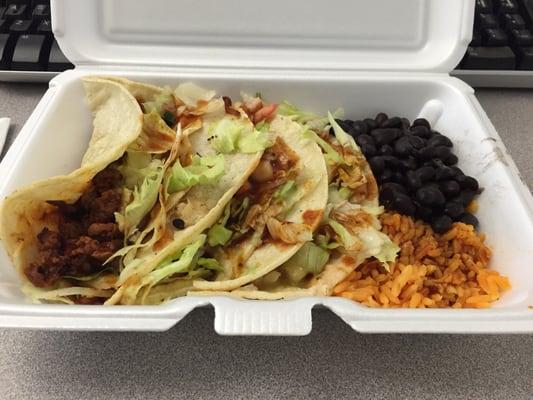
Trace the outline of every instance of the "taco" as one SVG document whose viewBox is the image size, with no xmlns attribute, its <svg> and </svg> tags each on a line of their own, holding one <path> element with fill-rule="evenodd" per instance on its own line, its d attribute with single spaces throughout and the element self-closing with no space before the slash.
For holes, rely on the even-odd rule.
<svg viewBox="0 0 533 400">
<path fill-rule="evenodd" d="M 250 299 L 261 299 L 270 300 L 293 297 L 320 295 L 325 296 L 330 295 L 334 287 L 343 280 L 367 258 L 373 257 L 382 262 L 383 267 L 388 269 L 388 263 L 394 261 L 399 248 L 382 232 L 378 216 L 384 210 L 379 205 L 377 184 L 369 165 L 353 138 L 343 131 L 330 113 L 327 118 L 320 118 L 313 114 L 301 112 L 292 105 L 286 103 L 279 106 L 278 113 L 294 121 L 299 127 L 302 135 L 317 143 L 322 149 L 321 156 L 326 160 L 328 179 L 328 198 L 325 215 L 311 241 L 305 243 L 292 257 L 275 269 L 248 284 L 230 291 L 189 291 L 188 295 L 227 295 Z"/>
</svg>

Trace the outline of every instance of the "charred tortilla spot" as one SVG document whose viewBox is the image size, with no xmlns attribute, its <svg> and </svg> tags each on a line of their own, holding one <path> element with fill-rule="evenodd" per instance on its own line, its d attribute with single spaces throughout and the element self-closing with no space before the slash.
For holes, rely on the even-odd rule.
<svg viewBox="0 0 533 400">
<path fill-rule="evenodd" d="M 311 227 L 315 227 L 321 220 L 323 215 L 323 210 L 306 210 L 303 214 L 302 216 L 303 222 Z"/>
<path fill-rule="evenodd" d="M 355 266 L 356 260 L 352 257 L 347 255 L 343 255 L 345 256 L 342 256 L 341 261 L 343 264 L 349 267 L 351 267 Z"/>
</svg>

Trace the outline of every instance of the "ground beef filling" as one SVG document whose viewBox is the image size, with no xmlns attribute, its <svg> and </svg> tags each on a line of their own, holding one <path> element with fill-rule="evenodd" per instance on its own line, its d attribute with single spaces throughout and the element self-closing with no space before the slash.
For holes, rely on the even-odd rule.
<svg viewBox="0 0 533 400">
<path fill-rule="evenodd" d="M 37 236 L 38 242 L 38 255 L 36 261 L 28 266 L 25 270 L 25 274 L 36 287 L 50 287 L 63 277 L 74 276 L 86 276 L 100 271 L 104 268 L 103 263 L 123 245 L 123 235 L 120 231 L 114 217 L 114 212 L 119 211 L 122 199 L 122 174 L 111 165 L 96 175 L 93 179 L 89 188 L 75 203 L 70 204 L 60 201 L 49 201 L 56 209 L 59 218 L 58 231 L 53 231 L 47 228 L 42 229 Z"/>
</svg>

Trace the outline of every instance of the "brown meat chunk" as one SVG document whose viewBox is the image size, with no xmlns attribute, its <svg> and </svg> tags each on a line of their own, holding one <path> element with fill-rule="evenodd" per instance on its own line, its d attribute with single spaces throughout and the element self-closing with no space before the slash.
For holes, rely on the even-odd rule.
<svg viewBox="0 0 533 400">
<path fill-rule="evenodd" d="M 84 235 L 86 230 L 82 222 L 77 221 L 73 220 L 65 219 L 59 225 L 59 231 L 61 235 L 64 239 L 74 239 Z"/>
<path fill-rule="evenodd" d="M 111 189 L 104 192 L 90 204 L 89 221 L 91 224 L 97 222 L 101 223 L 114 222 L 114 214 L 120 207 L 122 200 L 122 189 Z"/>
<path fill-rule="evenodd" d="M 58 254 L 57 250 L 43 250 L 40 254 L 36 262 L 29 265 L 25 270 L 25 274 L 32 284 L 37 287 L 42 287 L 42 288 L 51 286 L 59 280 L 66 261 L 64 256 Z"/>
<path fill-rule="evenodd" d="M 93 179 L 93 184 L 98 192 L 103 192 L 116 187 L 119 185 L 122 179 L 122 174 L 115 168 L 109 167 L 97 173 Z"/>
<path fill-rule="evenodd" d="M 40 250 L 49 250 L 58 249 L 62 247 L 62 239 L 60 234 L 45 227 L 41 231 L 37 236 L 39 243 L 38 245 Z"/>
<path fill-rule="evenodd" d="M 119 230 L 117 223 L 92 223 L 88 228 L 88 234 L 90 237 L 105 240 L 109 240 L 116 239 L 120 238 L 122 234 Z"/>
</svg>

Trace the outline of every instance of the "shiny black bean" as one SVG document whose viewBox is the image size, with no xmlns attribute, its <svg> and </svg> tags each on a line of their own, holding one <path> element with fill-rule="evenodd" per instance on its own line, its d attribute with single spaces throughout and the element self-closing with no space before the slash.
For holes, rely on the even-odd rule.
<svg viewBox="0 0 533 400">
<path fill-rule="evenodd" d="M 376 123 L 381 127 L 381 126 L 388 118 L 387 114 L 383 113 L 378 113 L 375 118 Z"/>
<path fill-rule="evenodd" d="M 430 146 L 442 146 L 453 147 L 453 144 L 449 138 L 443 135 L 434 135 L 427 141 L 427 145 Z"/>
<path fill-rule="evenodd" d="M 453 178 L 454 178 L 455 172 L 454 174 L 454 170 L 449 167 L 445 166 L 441 166 L 436 169 L 436 172 L 435 177 L 437 181 L 449 180 Z"/>
<path fill-rule="evenodd" d="M 392 170 L 388 168 L 387 168 L 380 174 L 379 174 L 377 178 L 379 183 L 381 184 L 389 182 L 392 180 L 393 176 L 394 175 Z"/>
<path fill-rule="evenodd" d="M 383 157 L 379 156 L 374 156 L 368 160 L 370 166 L 374 175 L 380 174 L 385 168 L 385 161 Z"/>
<path fill-rule="evenodd" d="M 386 144 L 379 147 L 378 153 L 381 155 L 392 155 L 394 154 L 394 150 L 391 145 Z"/>
<path fill-rule="evenodd" d="M 427 182 L 435 178 L 435 170 L 436 169 L 431 166 L 424 166 L 419 168 L 415 171 L 419 177 L 422 183 Z"/>
<path fill-rule="evenodd" d="M 396 183 L 390 182 L 383 184 L 380 189 L 382 193 L 387 191 L 403 193 L 407 193 L 406 188 L 401 185 Z"/>
<path fill-rule="evenodd" d="M 406 195 L 406 191 L 403 186 L 393 182 L 388 182 L 381 185 L 380 196 L 380 202 L 386 207 L 391 208 L 394 200 L 397 194 L 402 194 Z"/>
<path fill-rule="evenodd" d="M 422 160 L 426 160 L 433 159 L 435 156 L 435 147 L 423 147 L 415 153 L 416 157 Z"/>
<path fill-rule="evenodd" d="M 471 203 L 474 198 L 476 194 L 475 192 L 467 190 L 463 190 L 454 200 L 460 202 L 465 207 L 466 207 Z"/>
<path fill-rule="evenodd" d="M 424 118 L 418 118 L 414 120 L 412 126 L 416 127 L 417 126 L 423 126 L 427 128 L 429 130 L 431 127 L 428 121 Z"/>
<path fill-rule="evenodd" d="M 413 203 L 411 199 L 405 194 L 401 193 L 397 193 L 393 200 L 392 207 L 396 210 L 402 214 L 412 216 L 416 213 L 416 208 Z"/>
<path fill-rule="evenodd" d="M 402 126 L 402 128 L 406 130 L 410 127 L 410 123 L 409 119 L 405 118 L 401 118 Z"/>
<path fill-rule="evenodd" d="M 371 136 L 374 138 L 376 145 L 380 146 L 386 144 L 391 144 L 394 140 L 398 138 L 401 133 L 400 129 L 392 128 L 378 128 L 371 131 Z"/>
<path fill-rule="evenodd" d="M 454 154 L 450 154 L 444 161 L 445 164 L 449 166 L 452 166 L 458 163 L 458 157 Z"/>
<path fill-rule="evenodd" d="M 377 123 L 374 119 L 368 118 L 367 118 L 362 121 L 366 124 L 367 128 L 368 126 L 368 131 L 370 131 L 374 129 L 378 128 L 378 124 Z"/>
<path fill-rule="evenodd" d="M 447 231 L 452 227 L 453 222 L 451 218 L 446 215 L 442 215 L 437 217 L 432 221 L 431 225 L 434 231 L 439 234 L 445 233 Z"/>
<path fill-rule="evenodd" d="M 356 143 L 360 146 L 362 146 L 366 144 L 370 144 L 375 145 L 375 141 L 374 140 L 370 135 L 366 134 L 362 134 L 355 139 Z"/>
<path fill-rule="evenodd" d="M 443 146 L 435 146 L 437 147 L 433 147 L 434 151 L 434 157 L 444 161 L 446 159 L 451 155 L 451 151 L 449 147 Z"/>
<path fill-rule="evenodd" d="M 477 180 L 471 176 L 467 176 L 463 175 L 456 178 L 456 179 L 458 183 L 462 189 L 467 189 L 475 192 L 479 189 L 479 185 Z"/>
<path fill-rule="evenodd" d="M 418 173 L 414 171 L 407 171 L 406 176 L 406 185 L 414 190 L 419 189 L 422 185 L 422 181 Z"/>
<path fill-rule="evenodd" d="M 454 166 L 450 168 L 454 171 L 454 177 L 456 177 L 464 175 L 463 171 L 458 167 Z"/>
<path fill-rule="evenodd" d="M 396 155 L 402 157 L 408 156 L 413 151 L 413 147 L 411 144 L 408 136 L 404 136 L 396 141 L 394 144 L 394 150 Z"/>
<path fill-rule="evenodd" d="M 430 131 L 427 127 L 423 126 L 414 126 L 410 128 L 410 129 L 413 135 L 423 138 L 429 138 L 431 135 Z"/>
<path fill-rule="evenodd" d="M 426 140 L 421 137 L 412 135 L 408 135 L 409 141 L 413 148 L 418 149 L 424 148 L 426 144 Z"/>
<path fill-rule="evenodd" d="M 456 181 L 452 180 L 445 180 L 447 181 L 442 181 L 439 186 L 440 186 L 440 189 L 444 195 L 448 198 L 456 196 L 460 193 L 461 188 L 459 184 Z"/>
<path fill-rule="evenodd" d="M 382 156 L 385 161 L 387 167 L 388 167 L 395 170 L 399 168 L 400 168 L 401 164 L 399 159 L 395 156 Z"/>
<path fill-rule="evenodd" d="M 444 213 L 454 220 L 455 220 L 464 213 L 464 206 L 460 203 L 455 201 L 451 201 L 446 203 L 444 209 Z"/>
<path fill-rule="evenodd" d="M 407 170 L 414 170 L 417 168 L 418 164 L 416 160 L 413 156 L 407 156 L 409 157 L 400 160 L 400 165 L 402 169 Z"/>
<path fill-rule="evenodd" d="M 375 145 L 371 143 L 366 143 L 360 146 L 361 150 L 366 157 L 372 157 L 376 155 L 377 154 L 377 150 Z"/>
<path fill-rule="evenodd" d="M 353 132 L 353 136 L 357 136 L 356 137 L 362 134 L 367 134 L 369 131 L 368 127 L 363 121 L 359 120 L 358 120 L 353 123 L 351 132 Z"/>
<path fill-rule="evenodd" d="M 398 171 L 394 171 L 394 174 L 392 180 L 397 183 L 402 184 L 402 185 L 405 184 L 405 176 L 402 172 Z"/>
<path fill-rule="evenodd" d="M 401 118 L 396 116 L 397 117 L 393 117 L 389 118 L 383 122 L 380 126 L 380 127 L 385 128 L 400 128 L 402 127 L 402 123 Z"/>
<path fill-rule="evenodd" d="M 441 191 L 435 186 L 431 185 L 427 185 L 418 189 L 416 192 L 416 198 L 421 204 L 431 206 L 439 206 L 445 204 L 445 198 Z"/>
<path fill-rule="evenodd" d="M 474 228 L 477 228 L 479 224 L 479 222 L 477 218 L 473 215 L 469 213 L 464 213 L 466 214 L 461 215 L 458 220 L 461 222 L 474 226 Z"/>
<path fill-rule="evenodd" d="M 416 216 L 421 219 L 425 221 L 429 221 L 431 219 L 433 212 L 432 208 L 426 206 L 421 205 L 417 206 Z"/>
</svg>

